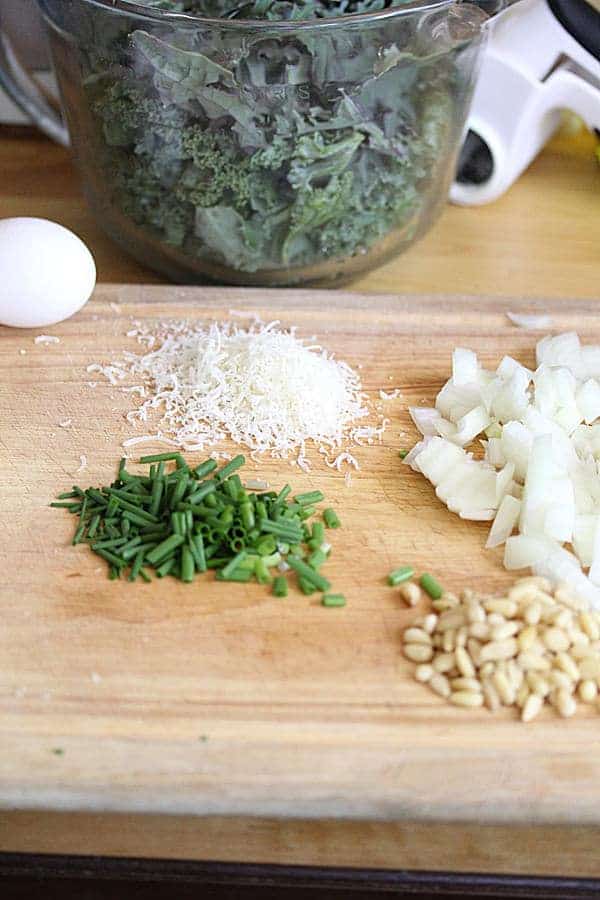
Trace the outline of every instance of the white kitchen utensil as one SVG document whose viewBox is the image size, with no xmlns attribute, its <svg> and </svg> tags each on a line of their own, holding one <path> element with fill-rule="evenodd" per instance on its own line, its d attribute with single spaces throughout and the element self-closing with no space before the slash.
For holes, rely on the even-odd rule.
<svg viewBox="0 0 600 900">
<path fill-rule="evenodd" d="M 467 135 L 460 158 L 457 177 L 451 189 L 451 201 L 463 205 L 483 204 L 494 200 L 504 193 L 529 165 L 561 124 L 561 111 L 567 109 L 576 112 L 591 129 L 600 129 L 600 11 L 585 0 L 520 0 L 491 21 L 489 43 L 483 59 L 469 118 Z"/>
</svg>

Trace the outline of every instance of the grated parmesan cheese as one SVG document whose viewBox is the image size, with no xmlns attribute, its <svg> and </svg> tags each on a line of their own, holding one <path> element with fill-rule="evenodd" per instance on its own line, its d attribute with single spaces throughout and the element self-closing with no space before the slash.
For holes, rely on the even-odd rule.
<svg viewBox="0 0 600 900">
<path fill-rule="evenodd" d="M 134 334 L 144 351 L 140 356 L 129 352 L 109 366 L 90 365 L 87 372 L 101 372 L 113 385 L 127 377 L 135 380 L 135 387 L 124 388 L 129 394 L 138 393 L 142 402 L 125 416 L 131 424 L 144 423 L 158 410 L 162 413 L 157 434 L 126 440 L 125 447 L 144 440 L 163 440 L 167 434 L 172 442 L 185 449 L 201 450 L 229 439 L 250 449 L 254 453 L 268 453 L 282 459 L 292 454 L 301 470 L 310 471 L 306 445 L 311 442 L 332 452 L 347 443 L 361 444 L 380 440 L 388 420 L 380 420 L 376 427 L 362 422 L 371 412 L 358 375 L 345 363 L 337 360 L 319 345 L 307 344 L 296 336 L 295 329 L 283 330 L 277 321 L 266 324 L 257 319 L 244 329 L 231 322 L 215 323 L 205 328 L 182 321 L 164 323 L 155 334 L 139 323 Z M 340 455 L 333 464 L 339 471 L 342 460 L 359 467 L 349 454 Z"/>
<path fill-rule="evenodd" d="M 49 335 L 42 334 L 35 337 L 33 342 L 36 344 L 56 344 L 60 343 L 60 339 L 58 337 Z"/>
</svg>

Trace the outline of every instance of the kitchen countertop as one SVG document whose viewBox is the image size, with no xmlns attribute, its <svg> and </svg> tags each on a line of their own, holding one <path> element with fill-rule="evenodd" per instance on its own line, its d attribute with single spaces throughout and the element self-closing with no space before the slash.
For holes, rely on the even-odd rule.
<svg viewBox="0 0 600 900">
<path fill-rule="evenodd" d="M 600 876 L 597 848 L 600 829 L 580 826 L 429 824 L 258 819 L 216 816 L 198 819 L 182 816 L 62 813 L 15 810 L 0 817 L 0 851 L 113 855 L 255 862 L 577 876 Z M 364 291 L 449 293 L 595 299 L 600 281 L 600 171 L 593 157 L 592 138 L 557 138 L 507 196 L 489 207 L 465 209 L 449 206 L 430 235 L 403 256 L 351 285 Z M 84 205 L 67 153 L 38 137 L 0 130 L 0 216 L 35 215 L 54 219 L 78 232 L 96 255 L 100 281 L 159 282 L 160 278 L 129 259 L 98 229 Z"/>
</svg>

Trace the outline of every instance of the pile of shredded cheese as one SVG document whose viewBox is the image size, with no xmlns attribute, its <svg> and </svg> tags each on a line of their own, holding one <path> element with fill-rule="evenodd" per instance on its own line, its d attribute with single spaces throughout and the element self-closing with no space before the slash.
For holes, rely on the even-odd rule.
<svg viewBox="0 0 600 900">
<path fill-rule="evenodd" d="M 128 443 L 159 437 L 190 451 L 202 451 L 228 438 L 252 451 L 284 459 L 292 454 L 300 467 L 308 471 L 307 444 L 311 441 L 331 465 L 339 470 L 343 462 L 358 468 L 358 464 L 348 452 L 338 452 L 347 444 L 368 445 L 381 438 L 388 421 L 381 417 L 375 426 L 364 421 L 371 414 L 358 374 L 319 345 L 306 343 L 295 334 L 295 329 L 283 330 L 277 321 L 266 324 L 256 320 L 246 329 L 229 322 L 216 322 L 205 328 L 183 321 L 162 323 L 157 331 L 139 324 L 127 334 L 136 338 L 146 351 L 141 355 L 126 353 L 110 366 L 89 365 L 88 372 L 99 372 L 113 384 L 130 383 L 123 390 L 140 397 L 140 404 L 126 416 L 131 423 L 147 423 L 156 409 L 162 413 L 157 434 L 131 439 Z"/>
</svg>

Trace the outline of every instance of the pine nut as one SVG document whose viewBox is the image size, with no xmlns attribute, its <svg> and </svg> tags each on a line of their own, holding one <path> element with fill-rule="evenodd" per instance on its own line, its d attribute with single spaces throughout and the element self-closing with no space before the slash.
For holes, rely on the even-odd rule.
<svg viewBox="0 0 600 900">
<path fill-rule="evenodd" d="M 517 614 L 518 606 L 514 600 L 508 599 L 492 599 L 484 601 L 483 605 L 488 613 L 498 613 L 508 618 L 512 618 Z"/>
<path fill-rule="evenodd" d="M 467 619 L 470 624 L 485 623 L 486 619 L 486 613 L 483 607 L 479 602 L 472 601 L 467 604 Z"/>
<path fill-rule="evenodd" d="M 450 610 L 439 616 L 437 627 L 438 632 L 444 632 L 448 630 L 453 630 L 465 624 L 465 618 L 462 612 L 455 610 Z"/>
<path fill-rule="evenodd" d="M 534 600 L 538 592 L 538 587 L 535 585 L 524 584 L 524 586 L 518 583 L 510 589 L 508 593 L 508 599 L 515 603 L 522 604 L 529 603 Z"/>
<path fill-rule="evenodd" d="M 491 661 L 482 663 L 479 668 L 479 674 L 484 678 L 492 676 L 496 668 L 495 663 Z"/>
<path fill-rule="evenodd" d="M 463 676 L 467 678 L 473 678 L 475 675 L 475 668 L 471 659 L 468 653 L 464 647 L 457 647 L 455 653 L 456 665 Z"/>
<path fill-rule="evenodd" d="M 502 614 L 498 613 L 490 613 L 487 619 L 487 623 L 490 628 L 493 627 L 505 624 L 507 620 Z"/>
<path fill-rule="evenodd" d="M 547 627 L 542 635 L 542 639 L 547 648 L 553 652 L 566 651 L 570 645 L 570 641 L 568 635 L 559 627 Z"/>
<path fill-rule="evenodd" d="M 410 627 L 405 630 L 403 637 L 405 643 L 421 643 L 431 645 L 431 635 L 421 628 L 415 627 Z"/>
<path fill-rule="evenodd" d="M 572 609 L 578 611 L 585 607 L 585 603 L 578 598 L 574 596 L 566 586 L 562 585 L 557 588 L 554 593 L 555 600 L 559 603 Z"/>
<path fill-rule="evenodd" d="M 581 677 L 579 668 L 573 658 L 565 652 L 563 652 L 556 655 L 555 663 L 556 667 L 560 669 L 568 675 L 574 682 L 578 682 Z"/>
<path fill-rule="evenodd" d="M 600 640 L 600 625 L 589 612 L 582 612 L 579 617 L 579 623 L 583 632 L 593 641 Z"/>
<path fill-rule="evenodd" d="M 450 683 L 447 677 L 439 672 L 435 672 L 429 681 L 430 688 L 437 694 L 445 698 L 449 697 L 451 693 Z"/>
<path fill-rule="evenodd" d="M 524 671 L 534 670 L 537 671 L 546 671 L 551 668 L 551 664 L 548 658 L 532 651 L 520 652 L 517 658 L 517 662 Z"/>
<path fill-rule="evenodd" d="M 566 689 L 572 693 L 574 689 L 574 683 L 567 673 L 558 669 L 554 669 L 547 674 L 548 681 L 553 687 Z"/>
<path fill-rule="evenodd" d="M 468 638 L 466 646 L 467 650 L 474 664 L 478 669 L 481 664 L 481 644 L 477 640 L 473 638 Z"/>
<path fill-rule="evenodd" d="M 568 634 L 571 642 L 574 645 L 581 644 L 579 645 L 588 646 L 591 642 L 589 636 L 585 632 L 579 628 L 575 626 L 571 626 L 568 630 Z"/>
<path fill-rule="evenodd" d="M 492 712 L 496 712 L 502 706 L 497 690 L 489 679 L 484 679 L 482 682 L 482 690 L 486 707 Z"/>
<path fill-rule="evenodd" d="M 430 680 L 434 673 L 433 667 L 428 664 L 421 664 L 416 667 L 415 672 L 415 679 L 419 682 L 426 683 Z"/>
<path fill-rule="evenodd" d="M 512 659 L 506 662 L 506 674 L 515 690 L 518 690 L 521 686 L 525 677 L 523 671 L 514 659 Z"/>
<path fill-rule="evenodd" d="M 536 693 L 532 693 L 527 698 L 522 708 L 521 717 L 522 722 L 527 723 L 533 720 L 538 715 L 542 708 L 543 702 L 543 697 Z"/>
<path fill-rule="evenodd" d="M 571 647 L 569 654 L 573 659 L 578 661 L 587 658 L 595 658 L 597 655 L 597 650 L 588 643 L 583 643 L 577 642 Z"/>
<path fill-rule="evenodd" d="M 531 575 L 526 578 L 519 578 L 512 587 L 508 593 L 508 597 L 516 603 L 522 602 L 520 596 L 528 590 L 536 591 L 548 591 L 552 590 L 552 586 L 548 580 L 541 575 Z"/>
<path fill-rule="evenodd" d="M 413 582 L 406 582 L 400 586 L 399 591 L 401 597 L 408 607 L 415 607 L 421 601 L 421 591 L 418 585 Z"/>
<path fill-rule="evenodd" d="M 483 705 L 483 696 L 481 692 L 469 691 L 457 691 L 450 694 L 450 702 L 457 706 L 466 707 L 479 707 Z"/>
<path fill-rule="evenodd" d="M 498 693 L 504 705 L 509 706 L 514 705 L 516 697 L 516 691 L 505 673 L 500 671 L 495 671 L 492 677 L 492 682 Z"/>
<path fill-rule="evenodd" d="M 431 605 L 434 610 L 439 613 L 443 613 L 451 610 L 458 606 L 459 602 L 457 598 L 456 602 L 449 600 L 444 597 L 437 600 L 433 600 Z"/>
<path fill-rule="evenodd" d="M 479 640 L 489 640 L 490 630 L 489 626 L 485 623 L 474 623 L 469 626 L 469 634 L 470 636 Z"/>
<path fill-rule="evenodd" d="M 438 618 L 437 614 L 430 613 L 423 618 L 422 626 L 425 631 L 430 635 L 434 633 L 437 624 Z"/>
<path fill-rule="evenodd" d="M 562 717 L 570 717 L 575 713 L 577 706 L 575 699 L 572 695 L 563 689 L 557 689 L 555 700 L 556 709 Z"/>
<path fill-rule="evenodd" d="M 513 637 L 503 641 L 493 641 L 483 646 L 481 652 L 481 657 L 482 661 L 493 661 L 507 659 L 514 657 L 518 651 L 518 646 L 517 642 Z"/>
<path fill-rule="evenodd" d="M 496 626 L 491 629 L 490 637 L 494 641 L 501 641 L 513 636 L 516 635 L 519 630 L 519 624 L 513 620 L 500 625 Z"/>
<path fill-rule="evenodd" d="M 561 629 L 567 629 L 573 625 L 573 615 L 571 611 L 566 609 L 559 610 L 553 614 L 550 620 L 554 625 Z"/>
<path fill-rule="evenodd" d="M 530 670 L 526 676 L 528 684 L 533 694 L 537 695 L 542 699 L 548 696 L 551 691 L 551 687 L 550 683 L 536 672 Z"/>
<path fill-rule="evenodd" d="M 580 661 L 579 666 L 581 678 L 586 680 L 600 678 L 600 658 L 596 657 L 597 658 L 586 657 Z"/>
<path fill-rule="evenodd" d="M 444 652 L 451 652 L 454 650 L 456 643 L 456 632 L 453 628 L 443 633 L 442 648 Z"/>
<path fill-rule="evenodd" d="M 527 606 L 524 611 L 523 616 L 526 623 L 533 626 L 538 624 L 540 622 L 542 613 L 542 607 L 540 603 L 536 601 L 534 601 Z"/>
<path fill-rule="evenodd" d="M 598 693 L 598 688 L 596 682 L 592 680 L 584 680 L 579 685 L 578 690 L 578 694 L 581 700 L 585 703 L 592 703 L 596 700 Z"/>
<path fill-rule="evenodd" d="M 525 705 L 530 694 L 527 684 L 524 682 L 521 687 L 517 693 L 515 702 L 518 707 L 522 709 Z"/>
<path fill-rule="evenodd" d="M 435 671 L 439 673 L 446 673 L 452 670 L 455 665 L 455 658 L 454 653 L 441 653 L 436 656 L 432 664 Z"/>
<path fill-rule="evenodd" d="M 433 649 L 430 645 L 421 643 L 410 643 L 404 645 L 404 655 L 411 661 L 419 663 L 429 662 L 433 656 Z"/>
<path fill-rule="evenodd" d="M 459 628 L 456 633 L 455 643 L 456 647 L 465 647 L 468 639 L 468 629 L 466 625 Z"/>
<path fill-rule="evenodd" d="M 523 629 L 518 636 L 517 640 L 520 651 L 526 651 L 532 648 L 537 640 L 538 636 L 537 628 L 533 625 L 529 625 Z"/>
<path fill-rule="evenodd" d="M 482 691 L 482 684 L 475 678 L 465 677 L 452 678 L 450 682 L 453 691 L 465 690 L 476 691 Z"/>
</svg>

